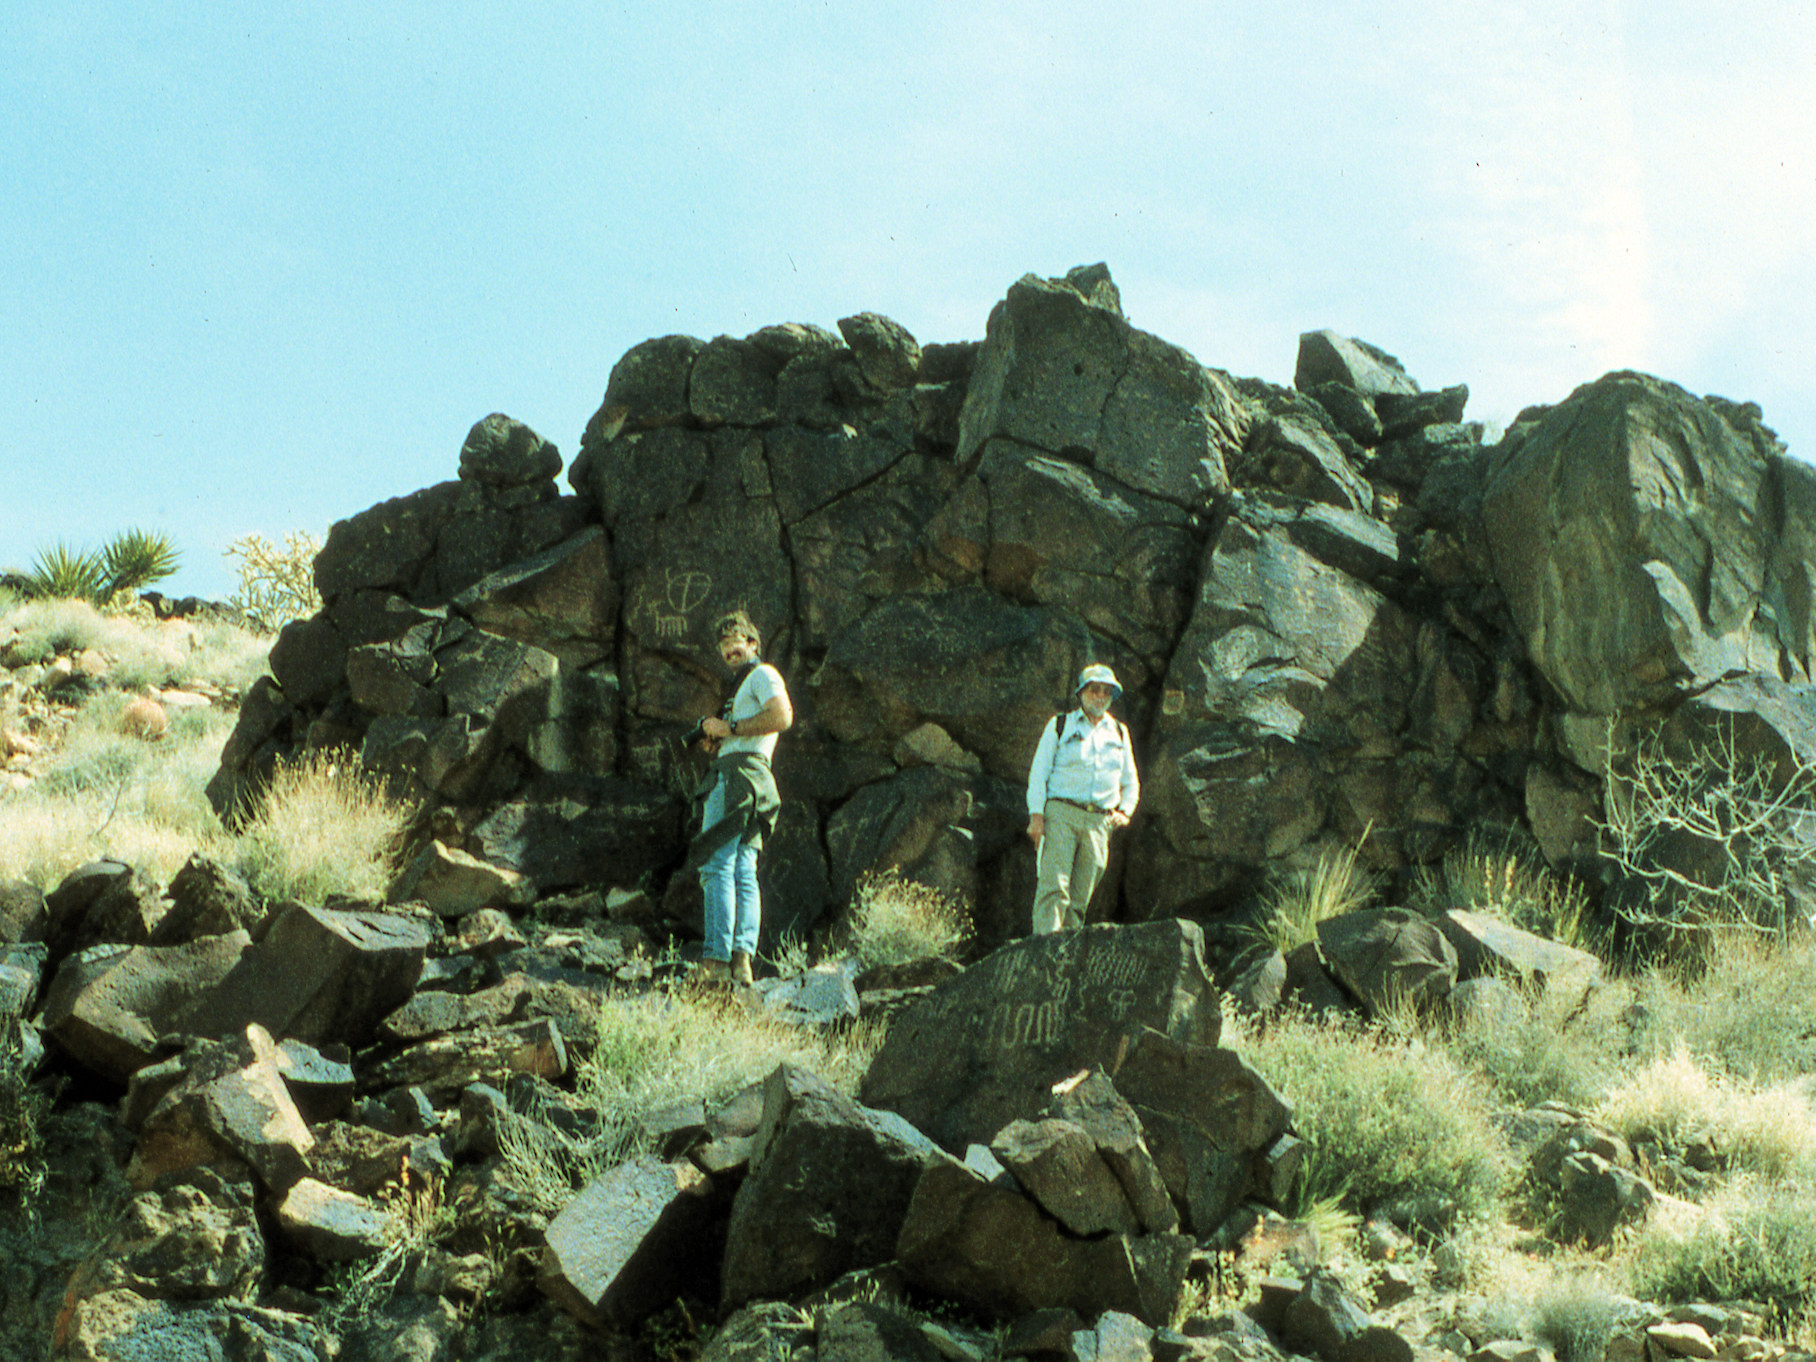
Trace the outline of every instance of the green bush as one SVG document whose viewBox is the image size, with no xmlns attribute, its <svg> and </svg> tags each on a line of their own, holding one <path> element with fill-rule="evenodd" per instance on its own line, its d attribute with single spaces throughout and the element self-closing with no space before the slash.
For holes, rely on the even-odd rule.
<svg viewBox="0 0 1816 1362">
<path fill-rule="evenodd" d="M 133 528 L 119 534 L 101 550 L 100 563 L 108 597 L 123 591 L 137 593 L 153 583 L 174 575 L 180 563 L 180 555 L 167 536 Z"/>
<path fill-rule="evenodd" d="M 48 1173 L 43 1125 L 52 1105 L 51 1095 L 32 1083 L 24 1055 L 14 1033 L 0 1041 L 0 1189 L 29 1208 L 42 1188 Z"/>
<path fill-rule="evenodd" d="M 91 600 L 100 598 L 105 580 L 99 555 L 58 542 L 40 551 L 25 579 L 28 592 L 34 597 Z"/>
<path fill-rule="evenodd" d="M 1748 1188 L 1741 1201 L 1725 1213 L 1706 1215 L 1687 1233 L 1674 1232 L 1670 1227 L 1651 1227 L 1639 1237 L 1629 1271 L 1631 1287 L 1641 1297 L 1668 1303 L 1746 1300 L 1766 1306 L 1777 1329 L 1787 1331 L 1807 1321 L 1816 1309 L 1816 1198 L 1808 1187 L 1762 1186 Z"/>
<path fill-rule="evenodd" d="M 1476 1080 L 1439 1049 L 1401 1042 L 1378 1032 L 1354 1032 L 1293 1016 L 1273 1024 L 1245 1041 L 1230 1040 L 1294 1107 L 1294 1126 L 1306 1146 L 1306 1168 L 1298 1195 L 1303 1206 L 1334 1198 L 1360 1214 L 1382 1214 L 1426 1230 L 1488 1216 L 1508 1181 L 1508 1160 Z"/>
</svg>

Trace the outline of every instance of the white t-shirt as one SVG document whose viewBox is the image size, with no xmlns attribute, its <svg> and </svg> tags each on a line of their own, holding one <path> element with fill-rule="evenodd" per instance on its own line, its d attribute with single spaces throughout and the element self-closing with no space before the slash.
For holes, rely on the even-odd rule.
<svg viewBox="0 0 1816 1362">
<path fill-rule="evenodd" d="M 761 663 L 746 676 L 733 699 L 731 717 L 734 722 L 753 717 L 772 699 L 786 694 L 785 684 L 779 672 L 767 663 Z M 735 752 L 758 752 L 767 759 L 772 757 L 779 737 L 776 732 L 758 736 L 730 737 L 722 740 L 719 749 L 720 754 Z"/>
</svg>

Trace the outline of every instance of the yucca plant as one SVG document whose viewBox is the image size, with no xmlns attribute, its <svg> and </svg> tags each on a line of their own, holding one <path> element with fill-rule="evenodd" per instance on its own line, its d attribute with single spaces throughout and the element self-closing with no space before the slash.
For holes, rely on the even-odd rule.
<svg viewBox="0 0 1816 1362">
<path fill-rule="evenodd" d="M 179 565 L 179 553 L 167 536 L 135 528 L 120 532 L 99 553 L 77 549 L 60 541 L 41 551 L 31 571 L 24 578 L 28 592 L 36 598 L 79 599 L 104 603 L 121 591 L 134 592 L 172 575 Z"/>
<path fill-rule="evenodd" d="M 101 557 L 59 541 L 40 552 L 25 579 L 28 591 L 35 597 L 65 599 L 96 599 L 101 595 L 107 581 Z"/>
<path fill-rule="evenodd" d="M 179 566 L 180 555 L 167 536 L 134 527 L 117 534 L 101 552 L 101 566 L 108 596 L 123 591 L 135 592 L 173 575 Z"/>
</svg>

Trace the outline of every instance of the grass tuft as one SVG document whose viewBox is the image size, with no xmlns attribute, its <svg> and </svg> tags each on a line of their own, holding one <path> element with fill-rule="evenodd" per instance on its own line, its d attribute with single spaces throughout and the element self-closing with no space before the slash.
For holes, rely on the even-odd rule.
<svg viewBox="0 0 1816 1362">
<path fill-rule="evenodd" d="M 279 767 L 234 843 L 234 864 L 255 893 L 267 900 L 293 899 L 318 904 L 334 894 L 382 900 L 392 878 L 410 810 L 390 798 L 377 778 L 363 771 L 353 754 L 321 750 Z"/>
<path fill-rule="evenodd" d="M 1676 1154 L 1693 1142 L 1707 1143 L 1723 1166 L 1777 1179 L 1809 1165 L 1816 1150 L 1816 1109 L 1812 1109 L 1805 1080 L 1783 1081 L 1762 1085 L 1727 1077 L 1700 1064 L 1681 1042 L 1668 1054 L 1649 1061 L 1607 1094 L 1594 1110 L 1595 1119 L 1633 1143 L 1652 1142 Z"/>
<path fill-rule="evenodd" d="M 1294 870 L 1272 884 L 1263 896 L 1266 915 L 1255 931 L 1260 938 L 1285 954 L 1317 938 L 1317 925 L 1327 919 L 1366 907 L 1375 893 L 1375 879 L 1359 865 L 1359 846 L 1323 852 L 1313 867 Z"/>
<path fill-rule="evenodd" d="M 711 1108 L 788 1062 L 813 1070 L 836 1089 L 852 1095 L 881 1039 L 880 1031 L 864 1027 L 837 1033 L 813 1033 L 714 997 L 659 990 L 641 997 L 610 1000 L 600 1009 L 596 1047 L 576 1069 L 575 1101 L 597 1113 L 597 1121 L 581 1134 L 565 1134 L 531 1112 L 512 1113 L 502 1129 L 501 1146 L 512 1180 L 539 1208 L 552 1215 L 568 1203 L 575 1190 L 618 1163 L 652 1148 L 640 1118 L 659 1107 L 698 1098 Z"/>
<path fill-rule="evenodd" d="M 906 964 L 936 956 L 948 956 L 961 949 L 971 936 L 971 919 L 962 900 L 891 871 L 866 874 L 859 879 L 853 901 L 851 950 L 862 971 L 880 966 Z"/>
</svg>

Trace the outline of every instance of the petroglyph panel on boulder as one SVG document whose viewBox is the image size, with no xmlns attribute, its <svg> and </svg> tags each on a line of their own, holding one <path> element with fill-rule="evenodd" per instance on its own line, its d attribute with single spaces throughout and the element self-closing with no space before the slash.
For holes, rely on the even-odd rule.
<svg viewBox="0 0 1816 1362">
<path fill-rule="evenodd" d="M 1218 998 L 1205 969 L 1202 933 L 1195 923 L 1172 919 L 1138 926 L 1092 925 L 1075 932 L 1030 938 L 1003 948 L 930 993 L 896 1019 L 863 1084 L 862 1101 L 898 1112 L 950 1151 L 961 1152 L 971 1143 L 987 1144 L 1010 1121 L 1041 1117 L 1052 1101 L 1052 1085 L 1088 1068 L 1114 1069 L 1128 1047 L 1147 1027 L 1198 1045 L 1216 1045 L 1220 1029 Z"/>
</svg>

